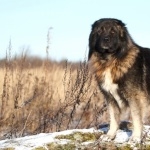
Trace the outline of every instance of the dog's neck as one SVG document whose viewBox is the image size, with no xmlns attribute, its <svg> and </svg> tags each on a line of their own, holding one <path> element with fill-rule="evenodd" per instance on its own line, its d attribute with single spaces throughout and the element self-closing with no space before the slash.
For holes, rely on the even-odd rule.
<svg viewBox="0 0 150 150">
<path fill-rule="evenodd" d="M 90 65 L 92 70 L 95 74 L 96 72 L 96 76 L 100 81 L 103 80 L 103 73 L 108 69 L 110 70 L 112 78 L 113 81 L 115 82 L 119 79 L 121 78 L 127 73 L 128 69 L 132 67 L 135 61 L 134 61 L 138 55 L 139 51 L 139 49 L 135 46 L 134 46 L 128 50 L 126 55 L 125 56 L 121 58 L 117 58 L 117 57 L 113 55 L 109 55 L 104 58 L 100 53 L 96 52 L 93 53 L 89 62 L 89 67 Z"/>
</svg>

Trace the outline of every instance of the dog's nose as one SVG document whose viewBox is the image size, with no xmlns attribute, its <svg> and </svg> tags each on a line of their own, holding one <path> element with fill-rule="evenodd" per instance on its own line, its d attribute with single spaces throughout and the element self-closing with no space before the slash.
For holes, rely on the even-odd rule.
<svg viewBox="0 0 150 150">
<path fill-rule="evenodd" d="M 110 38 L 108 37 L 104 37 L 104 42 L 109 42 L 110 40 Z"/>
</svg>

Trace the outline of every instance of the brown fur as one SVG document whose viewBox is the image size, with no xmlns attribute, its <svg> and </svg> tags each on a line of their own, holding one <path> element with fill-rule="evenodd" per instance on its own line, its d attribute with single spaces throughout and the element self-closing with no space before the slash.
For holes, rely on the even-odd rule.
<svg viewBox="0 0 150 150">
<path fill-rule="evenodd" d="M 112 70 L 111 71 L 111 75 L 112 75 L 113 82 L 115 82 L 121 78 L 122 78 L 125 73 L 127 73 L 128 69 L 131 68 L 135 61 L 137 54 L 138 56 L 139 49 L 137 47 L 133 46 L 133 48 L 131 48 L 128 52 L 128 53 L 123 59 L 119 60 L 114 57 L 113 59 L 112 57 L 110 61 L 108 61 L 100 60 L 99 57 L 98 57 L 96 52 L 92 55 L 89 63 L 92 68 L 93 71 L 96 75 L 99 81 L 103 80 L 103 73 L 108 69 Z"/>
</svg>

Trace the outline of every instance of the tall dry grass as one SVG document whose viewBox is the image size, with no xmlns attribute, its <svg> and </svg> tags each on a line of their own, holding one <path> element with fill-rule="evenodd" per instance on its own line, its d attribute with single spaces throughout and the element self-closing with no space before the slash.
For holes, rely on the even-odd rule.
<svg viewBox="0 0 150 150">
<path fill-rule="evenodd" d="M 30 58 L 25 55 L 20 56 L 22 57 L 16 58 L 3 60 L 1 63 L 0 74 L 1 79 L 0 86 L 1 101 L 0 102 L 0 139 L 8 138 L 17 137 L 44 132 L 51 132 L 64 130 L 66 129 L 95 127 L 103 121 L 107 114 L 102 115 L 104 111 L 105 107 L 103 107 L 103 99 L 101 94 L 93 78 L 88 69 L 87 62 L 77 63 L 71 63 L 66 61 L 58 62 L 51 61 L 47 59 L 43 60 Z"/>
<path fill-rule="evenodd" d="M 74 63 L 63 60 L 60 62 L 53 61 L 49 59 L 49 31 L 47 37 L 47 43 L 46 52 L 47 56 L 45 60 L 40 59 L 35 57 L 28 57 L 24 52 L 20 57 L 15 56 L 13 59 L 11 56 L 11 40 L 9 44 L 8 51 L 6 54 L 6 59 L 0 60 L 0 76 L 1 80 L 0 85 L 0 139 L 10 138 L 15 137 L 19 137 L 27 135 L 35 134 L 43 132 L 51 132 L 64 130 L 69 129 L 78 128 L 82 128 L 97 127 L 101 123 L 107 120 L 107 113 L 103 98 L 93 77 L 89 71 L 88 66 L 86 61 Z"/>
</svg>

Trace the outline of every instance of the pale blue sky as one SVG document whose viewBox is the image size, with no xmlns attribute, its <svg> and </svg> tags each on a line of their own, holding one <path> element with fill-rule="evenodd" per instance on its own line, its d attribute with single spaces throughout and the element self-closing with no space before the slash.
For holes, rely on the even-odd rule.
<svg viewBox="0 0 150 150">
<path fill-rule="evenodd" d="M 5 57 L 7 48 L 9 44 L 9 40 L 11 39 L 12 45 L 12 55 L 21 53 L 23 47 L 29 47 L 29 54 L 44 57 L 46 56 L 45 48 L 46 49 L 47 38 L 46 38 L 49 27 L 53 27 L 50 33 L 51 41 L 49 54 L 52 59 L 60 60 L 65 58 L 72 61 L 83 60 L 88 51 L 88 39 L 91 28 L 91 26 L 95 20 L 106 17 L 115 18 L 121 19 L 126 24 L 129 31 L 135 42 L 142 46 L 146 47 L 150 47 L 150 0 L 123 0 L 125 1 L 117 0 L 0 0 L 0 58 Z"/>
</svg>

